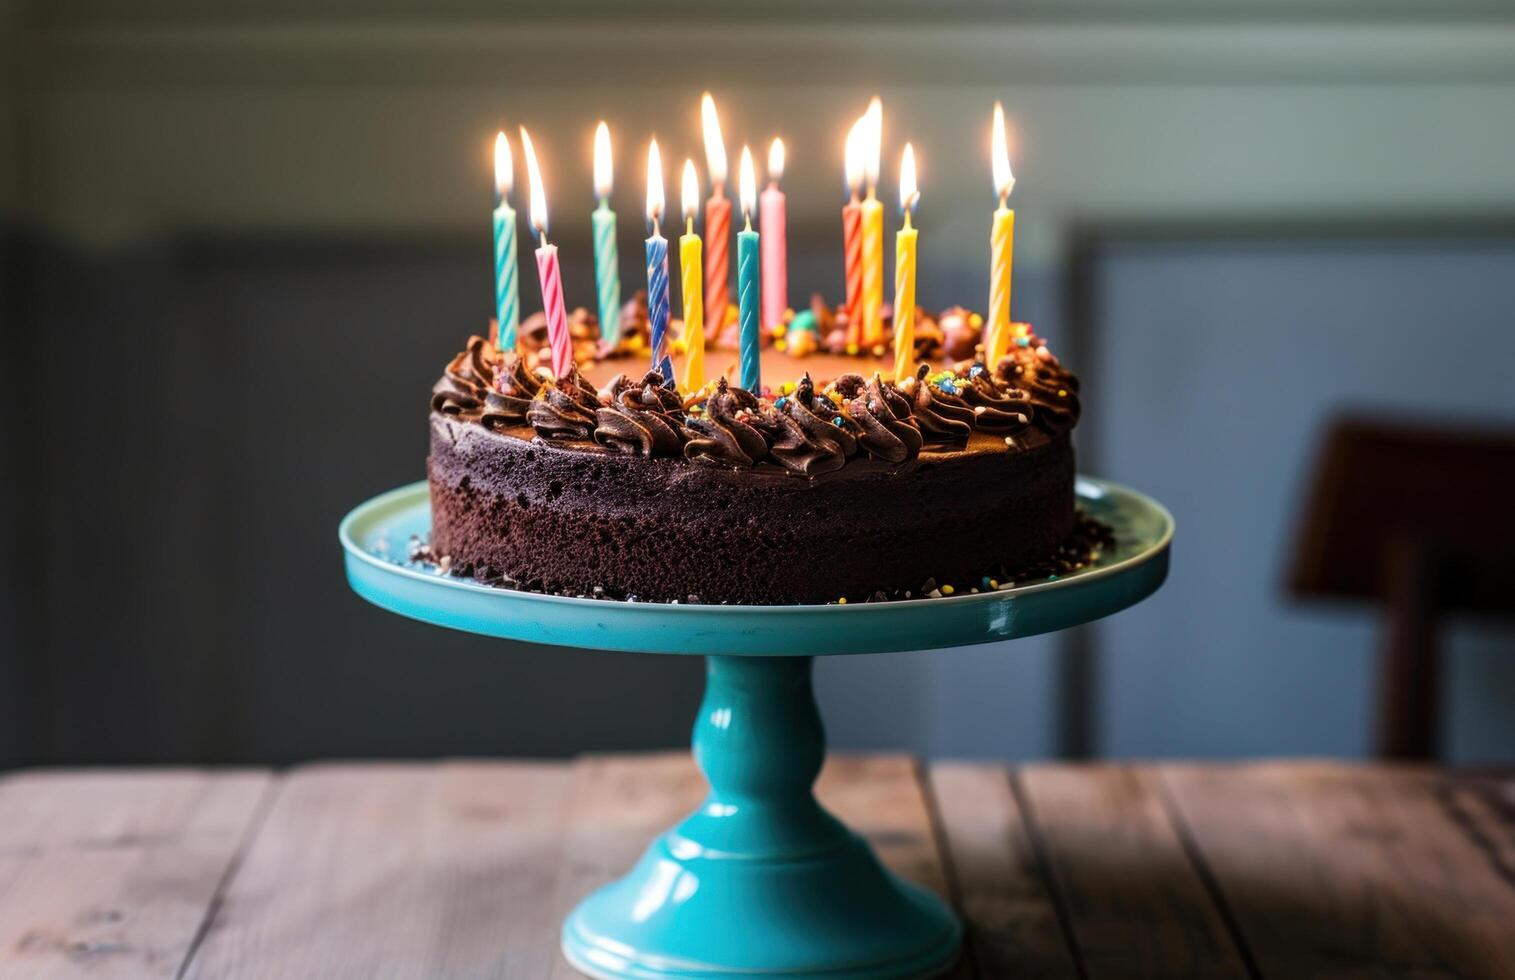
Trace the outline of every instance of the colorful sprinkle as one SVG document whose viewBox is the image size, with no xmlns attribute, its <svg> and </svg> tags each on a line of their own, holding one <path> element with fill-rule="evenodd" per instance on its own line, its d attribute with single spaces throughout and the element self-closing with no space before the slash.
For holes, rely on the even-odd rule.
<svg viewBox="0 0 1515 980">
<path fill-rule="evenodd" d="M 774 402 L 774 407 L 777 409 L 783 409 L 788 401 L 788 397 L 781 396 Z"/>
<path fill-rule="evenodd" d="M 843 605 L 847 604 L 848 599 L 844 596 L 837 599 L 837 604 Z"/>
<path fill-rule="evenodd" d="M 1023 336 L 1016 338 L 1017 347 L 1026 348 L 1030 346 L 1030 341 L 1028 337 Z"/>
<path fill-rule="evenodd" d="M 945 584 L 940 587 L 941 591 L 944 595 L 952 595 L 955 591 L 953 586 L 949 584 Z"/>
</svg>

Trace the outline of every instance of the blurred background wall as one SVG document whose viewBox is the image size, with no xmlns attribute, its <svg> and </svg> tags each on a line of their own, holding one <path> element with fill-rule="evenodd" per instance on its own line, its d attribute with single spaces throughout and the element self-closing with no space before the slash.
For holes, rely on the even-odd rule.
<svg viewBox="0 0 1515 980">
<path fill-rule="evenodd" d="M 1079 436 L 1084 469 L 1145 488 L 1172 505 L 1180 526 L 1172 583 L 1149 603 L 1087 631 L 948 653 L 829 659 L 820 666 L 821 697 L 834 744 L 980 756 L 1367 753 L 1379 622 L 1370 606 L 1301 606 L 1284 592 L 1285 566 L 1319 432 L 1346 408 L 1515 425 L 1515 12 L 1499 2 L 1143 2 L 663 4 L 657 12 L 591 0 L 535 5 L 367 0 L 197 4 L 185 0 L 0 2 L 0 191 L 5 381 L 0 762 L 288 760 L 329 755 L 533 754 L 682 743 L 701 687 L 699 663 L 531 648 L 439 632 L 367 607 L 345 590 L 333 530 L 342 513 L 375 492 L 422 477 L 428 388 L 448 357 L 489 315 L 490 138 L 523 122 L 539 137 L 570 303 L 589 302 L 590 135 L 601 116 L 615 135 L 623 281 L 637 282 L 645 139 L 655 131 L 669 161 L 700 155 L 697 95 L 715 91 L 731 149 L 786 138 L 793 298 L 840 291 L 841 134 L 875 91 L 886 101 L 885 195 L 904 139 L 915 141 L 922 171 L 920 301 L 983 307 L 990 186 L 986 147 L 989 106 L 1002 98 L 1013 123 L 1018 221 L 1016 305 L 1093 385 Z M 1515 758 L 1515 640 L 1507 626 L 1479 620 L 1452 628 L 1447 750 L 1463 761 Z"/>
</svg>

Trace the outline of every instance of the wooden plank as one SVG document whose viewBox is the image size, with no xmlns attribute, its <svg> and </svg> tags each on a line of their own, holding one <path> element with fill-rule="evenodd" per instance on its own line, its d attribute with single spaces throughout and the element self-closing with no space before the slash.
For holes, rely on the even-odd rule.
<svg viewBox="0 0 1515 980">
<path fill-rule="evenodd" d="M 829 754 L 816 784 L 816 795 L 821 804 L 871 844 L 883 864 L 902 877 L 928 888 L 956 907 L 950 870 L 941 847 L 920 767 L 912 757 L 904 755 L 864 755 Z M 962 956 L 944 976 L 950 980 L 959 980 L 974 976 L 971 958 Z"/>
<path fill-rule="evenodd" d="M 1169 815 L 1154 774 L 1146 770 L 1108 766 L 1037 766 L 1024 769 L 1016 778 L 1026 804 L 1026 816 L 1053 875 L 1055 894 L 1063 909 L 1085 974 L 1089 977 L 1248 977 L 1246 962 Z"/>
<path fill-rule="evenodd" d="M 255 771 L 124 770 L 109 772 L 25 772 L 0 780 L 0 978 L 132 978 L 175 978 L 208 917 L 213 901 L 252 827 L 271 777 Z"/>
<path fill-rule="evenodd" d="M 968 948 L 979 975 L 987 977 L 1070 978 L 1079 975 L 1041 863 L 1030 839 L 1005 766 L 938 762 L 930 768 L 930 781 L 944 838 L 946 855 L 968 930 Z"/>
<path fill-rule="evenodd" d="M 556 923 L 550 907 L 571 780 L 570 768 L 564 764 L 455 762 L 438 765 L 321 765 L 298 770 L 287 777 L 188 971 L 188 977 L 220 980 L 273 977 L 368 978 L 541 978 L 556 957 Z"/>
<path fill-rule="evenodd" d="M 703 798 L 707 787 L 689 752 L 583 757 L 575 768 L 573 793 L 552 915 L 555 923 L 549 937 L 543 936 L 541 945 L 552 947 L 553 967 L 539 976 L 576 980 L 581 977 L 558 952 L 558 928 L 575 905 L 592 890 L 628 872 L 654 837 L 694 810 Z"/>
<path fill-rule="evenodd" d="M 872 845 L 883 864 L 902 877 L 927 887 L 947 901 L 952 901 L 946 868 L 936 841 L 931 815 L 914 758 L 904 755 L 857 755 L 835 754 L 829 755 L 815 788 L 819 802 Z"/>
<path fill-rule="evenodd" d="M 1162 776 L 1258 965 L 1265 976 L 1515 977 L 1515 781 L 1323 763 L 1319 764 L 1261 764 L 1238 767 L 1163 767 Z"/>
</svg>

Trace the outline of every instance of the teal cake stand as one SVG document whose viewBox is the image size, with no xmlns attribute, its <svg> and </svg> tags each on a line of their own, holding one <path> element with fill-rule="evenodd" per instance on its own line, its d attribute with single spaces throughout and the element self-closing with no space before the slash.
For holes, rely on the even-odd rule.
<svg viewBox="0 0 1515 980">
<path fill-rule="evenodd" d="M 811 793 L 824 757 L 824 735 L 810 680 L 814 656 L 957 647 L 1063 629 L 1114 613 L 1152 594 L 1165 579 L 1174 522 L 1160 505 L 1139 493 L 1101 480 L 1079 479 L 1080 507 L 1114 528 L 1117 544 L 1089 568 L 1059 579 L 987 593 L 877 604 L 757 607 L 635 603 L 549 596 L 499 589 L 406 564 L 407 541 L 431 529 L 427 486 L 420 482 L 379 496 L 353 510 L 339 526 L 349 583 L 360 596 L 384 608 L 424 622 L 501 638 L 600 650 L 704 655 L 708 681 L 693 733 L 693 751 L 711 789 L 695 813 L 656 839 L 629 874 L 586 897 L 562 925 L 562 950 L 573 966 L 592 977 L 654 979 L 780 977 L 786 980 L 838 980 L 930 977 L 949 969 L 957 955 L 963 930 L 955 915 L 936 896 L 884 869 L 867 844 L 822 808 Z"/>
</svg>

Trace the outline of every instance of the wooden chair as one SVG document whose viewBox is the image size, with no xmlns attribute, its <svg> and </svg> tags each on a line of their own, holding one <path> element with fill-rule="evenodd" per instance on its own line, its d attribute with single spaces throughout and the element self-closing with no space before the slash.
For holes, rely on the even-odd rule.
<svg viewBox="0 0 1515 980">
<path fill-rule="evenodd" d="M 1296 543 L 1289 587 L 1298 596 L 1372 601 L 1384 607 L 1387 620 L 1378 673 L 1377 752 L 1384 758 L 1425 759 L 1439 754 L 1441 675 L 1438 624 L 1448 613 L 1515 614 L 1515 430 L 1403 423 L 1366 417 L 1346 417 L 1335 422 L 1324 440 Z"/>
</svg>

